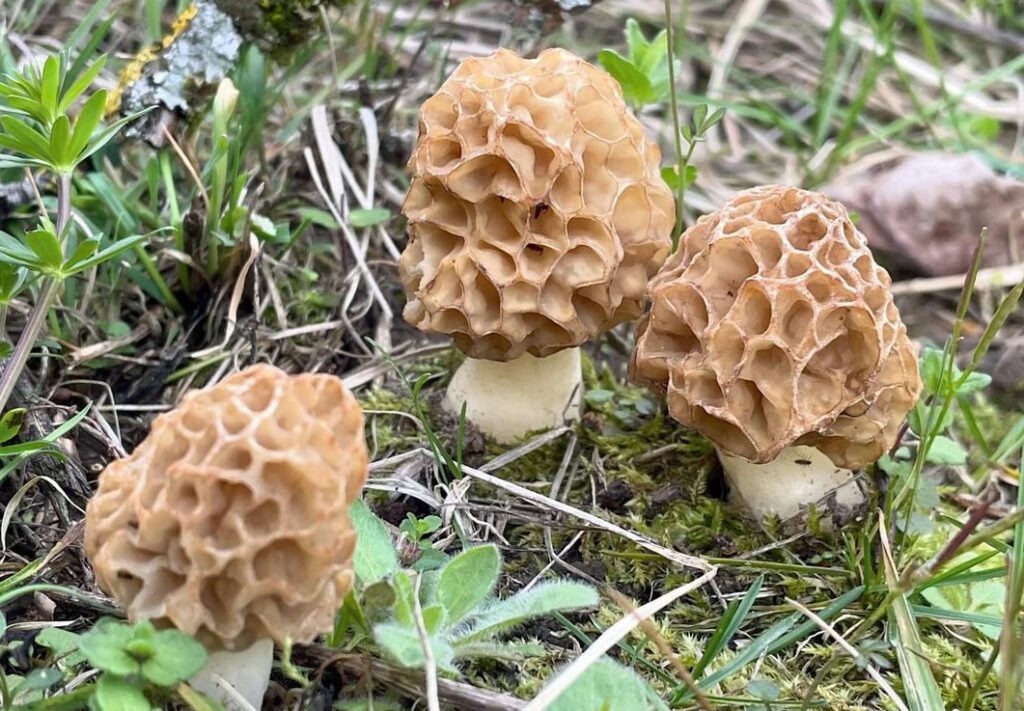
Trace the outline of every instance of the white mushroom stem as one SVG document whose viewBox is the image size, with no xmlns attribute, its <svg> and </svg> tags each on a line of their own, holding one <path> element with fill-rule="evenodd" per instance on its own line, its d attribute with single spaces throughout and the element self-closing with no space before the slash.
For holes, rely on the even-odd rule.
<svg viewBox="0 0 1024 711">
<path fill-rule="evenodd" d="M 506 444 L 533 430 L 549 429 L 579 418 L 582 389 L 581 358 L 579 348 L 570 348 L 540 359 L 528 354 L 506 363 L 468 358 L 456 372 L 448 388 L 445 400 L 446 409 L 457 416 L 465 402 L 467 421 L 477 429 L 501 443 Z"/>
<path fill-rule="evenodd" d="M 228 711 L 249 711 L 261 709 L 269 682 L 274 656 L 274 642 L 269 639 L 261 639 L 242 651 L 210 651 L 205 667 L 188 682 L 198 691 L 223 704 Z M 239 700 L 244 699 L 245 705 Z"/>
<path fill-rule="evenodd" d="M 793 446 L 785 449 L 772 461 L 764 464 L 753 463 L 743 458 L 728 454 L 719 449 L 718 453 L 733 497 L 748 509 L 759 521 L 774 512 L 784 521 L 798 515 L 811 504 L 818 504 L 818 510 L 860 507 L 867 499 L 854 479 L 850 470 L 839 468 L 822 452 L 810 446 Z M 823 499 L 835 492 L 834 504 L 826 506 Z"/>
</svg>

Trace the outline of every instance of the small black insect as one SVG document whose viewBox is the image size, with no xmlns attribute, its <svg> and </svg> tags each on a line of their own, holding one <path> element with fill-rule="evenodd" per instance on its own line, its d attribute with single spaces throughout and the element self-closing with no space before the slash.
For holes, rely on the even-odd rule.
<svg viewBox="0 0 1024 711">
<path fill-rule="evenodd" d="M 798 459 L 794 461 L 796 464 L 804 466 L 810 466 L 812 463 L 812 461 L 807 459 Z"/>
</svg>

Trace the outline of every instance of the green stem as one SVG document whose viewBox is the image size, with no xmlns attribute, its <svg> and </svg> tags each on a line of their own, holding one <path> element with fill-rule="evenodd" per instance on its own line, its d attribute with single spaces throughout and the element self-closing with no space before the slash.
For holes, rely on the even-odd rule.
<svg viewBox="0 0 1024 711">
<path fill-rule="evenodd" d="M 684 159 L 682 146 L 681 125 L 679 115 L 675 69 L 675 60 L 671 0 L 664 0 L 665 23 L 670 91 L 670 103 L 673 122 L 673 129 L 675 146 L 678 164 L 678 179 L 679 177 L 676 222 L 672 237 L 674 253 L 678 246 L 684 219 L 685 193 L 685 176 L 688 163 L 693 151 L 692 143 L 687 155 Z"/>
</svg>

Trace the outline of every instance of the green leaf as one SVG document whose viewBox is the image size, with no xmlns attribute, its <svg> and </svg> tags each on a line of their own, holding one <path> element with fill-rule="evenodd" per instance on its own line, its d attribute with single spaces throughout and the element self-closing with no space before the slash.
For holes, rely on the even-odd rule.
<svg viewBox="0 0 1024 711">
<path fill-rule="evenodd" d="M 966 463 L 967 457 L 967 453 L 961 445 L 953 440 L 945 436 L 939 435 L 933 439 L 927 453 L 927 461 L 937 464 L 956 465 L 961 465 Z"/>
<path fill-rule="evenodd" d="M 778 700 L 781 694 L 781 690 L 775 682 L 765 679 L 753 679 L 746 686 L 746 691 L 755 698 L 767 701 L 773 701 Z"/>
<path fill-rule="evenodd" d="M 57 109 L 63 111 L 68 107 L 90 86 L 104 66 L 108 55 L 103 54 L 78 76 L 64 91 Z M 87 102 L 92 101 L 96 96 L 94 93 Z"/>
<path fill-rule="evenodd" d="M 455 625 L 484 601 L 496 583 L 499 572 L 500 560 L 497 547 L 492 544 L 487 544 L 465 550 L 450 560 L 441 570 L 436 593 L 438 601 L 446 609 L 449 625 Z"/>
<path fill-rule="evenodd" d="M 88 145 L 90 139 L 98 126 L 103 115 L 107 95 L 105 91 L 97 91 L 84 104 L 76 119 L 73 133 L 68 153 L 76 162 Z"/>
<path fill-rule="evenodd" d="M 78 162 L 81 162 L 105 146 L 111 140 L 115 137 L 124 126 L 149 112 L 154 107 L 150 107 L 143 110 L 124 117 L 115 122 L 107 127 L 91 140 L 84 151 L 78 156 Z"/>
<path fill-rule="evenodd" d="M 421 639 L 416 629 L 389 623 L 374 626 L 374 638 L 377 643 L 394 662 L 401 666 L 409 668 L 422 668 L 425 664 Z M 439 667 L 449 668 L 452 666 L 453 654 L 451 647 L 442 639 L 431 637 L 428 640 L 436 662 Z"/>
<path fill-rule="evenodd" d="M 29 267 L 30 269 L 37 270 L 40 265 L 37 257 L 34 252 L 26 247 L 19 241 L 13 237 L 1 231 L 0 232 L 0 254 L 7 259 L 7 263 Z"/>
<path fill-rule="evenodd" d="M 3 413 L 0 417 L 0 444 L 8 441 L 17 435 L 21 428 L 26 410 L 25 408 L 13 408 Z"/>
<path fill-rule="evenodd" d="M 356 577 L 360 584 L 365 587 L 386 578 L 399 569 L 399 564 L 393 541 L 383 523 L 372 512 L 363 500 L 356 500 L 349 509 L 350 518 L 357 535 L 357 543 L 353 559 L 353 565 Z"/>
<path fill-rule="evenodd" d="M 25 242 L 38 258 L 40 265 L 45 269 L 57 270 L 62 264 L 64 257 L 61 245 L 56 235 L 47 230 L 37 229 L 25 234 Z"/>
<path fill-rule="evenodd" d="M 182 632 L 173 629 L 157 632 L 154 641 L 154 655 L 142 663 L 141 670 L 142 676 L 157 686 L 170 687 L 195 675 L 206 664 L 207 654 L 205 648 L 198 642 Z"/>
<path fill-rule="evenodd" d="M 155 711 L 141 689 L 123 678 L 108 673 L 102 675 L 97 683 L 92 700 L 100 711 Z"/>
<path fill-rule="evenodd" d="M 78 647 L 91 665 L 97 669 L 121 676 L 132 676 L 140 671 L 140 662 L 127 653 L 125 647 L 133 638 L 133 627 L 108 618 L 99 621 L 93 628 L 81 636 Z"/>
<path fill-rule="evenodd" d="M 346 595 L 335 617 L 335 621 L 333 630 L 327 641 L 327 646 L 336 647 L 341 645 L 349 629 L 368 634 L 372 633 L 358 596 L 354 590 L 350 590 Z"/>
<path fill-rule="evenodd" d="M 471 626 L 456 633 L 456 646 L 503 632 L 530 619 L 546 615 L 559 611 L 568 611 L 597 606 L 599 599 L 597 592 L 592 588 L 581 583 L 557 581 L 543 583 L 505 599 L 493 602 L 476 618 Z"/>
<path fill-rule="evenodd" d="M 356 228 L 363 228 L 380 224 L 390 219 L 392 214 L 390 210 L 382 208 L 373 208 L 371 209 L 360 209 L 352 210 L 349 216 L 349 220 L 351 225 Z"/>
<path fill-rule="evenodd" d="M 670 189 L 674 191 L 679 190 L 679 173 L 678 166 L 671 166 L 662 168 L 661 173 L 662 178 Z M 687 164 L 685 167 L 685 187 L 689 187 L 696 182 L 698 175 L 698 169 L 696 165 Z"/>
<path fill-rule="evenodd" d="M 422 609 L 422 614 L 425 627 L 429 635 L 435 633 L 441 629 L 445 620 L 445 611 L 443 607 L 439 605 L 432 605 Z"/>
<path fill-rule="evenodd" d="M 961 382 L 957 390 L 957 395 L 967 395 L 985 389 L 991 383 L 992 377 L 986 373 L 978 372 L 972 372 Z"/>
<path fill-rule="evenodd" d="M 415 626 L 415 592 L 408 574 L 403 571 L 398 571 L 392 575 L 392 587 L 395 593 L 394 610 L 395 617 L 399 624 L 410 628 Z"/>
<path fill-rule="evenodd" d="M 63 674 L 60 670 L 51 668 L 38 668 L 33 670 L 23 678 L 22 687 L 35 690 L 43 690 L 48 689 L 58 683 L 63 679 Z"/>
<path fill-rule="evenodd" d="M 0 144 L 12 150 L 47 163 L 52 162 L 49 143 L 41 133 L 24 122 L 12 116 L 7 115 L 0 117 L 0 125 L 6 133 L 0 133 Z"/>
<path fill-rule="evenodd" d="M 612 50 L 605 49 L 598 53 L 598 59 L 604 69 L 618 81 L 623 91 L 623 95 L 627 102 L 634 107 L 639 107 L 652 101 L 654 94 L 650 79 L 638 68 L 628 60 Z"/>
<path fill-rule="evenodd" d="M 47 111 L 48 115 L 48 121 L 53 120 L 58 111 L 58 101 L 61 79 L 60 62 L 57 56 L 51 55 L 44 61 L 40 87 L 40 101 Z"/>
<path fill-rule="evenodd" d="M 66 115 L 59 115 L 50 130 L 49 146 L 51 159 L 61 172 L 70 172 L 73 167 L 69 153 L 71 141 L 71 130 L 70 121 Z"/>
<path fill-rule="evenodd" d="M 604 656 L 593 664 L 547 708 L 551 711 L 667 711 L 668 707 L 647 682 L 631 670 Z"/>
<path fill-rule="evenodd" d="M 86 660 L 84 655 L 79 652 L 80 635 L 61 628 L 49 627 L 40 632 L 36 639 L 36 643 L 49 649 L 55 658 L 61 658 L 64 666 L 74 666 Z"/>
<path fill-rule="evenodd" d="M 76 248 L 74 252 L 63 265 L 63 269 L 66 270 L 83 261 L 91 257 L 96 251 L 100 243 L 99 239 L 93 238 L 83 240 Z"/>
<path fill-rule="evenodd" d="M 704 652 L 700 659 L 693 669 L 692 673 L 695 679 L 699 679 L 710 664 L 728 645 L 738 631 L 749 614 L 763 585 L 764 577 L 760 576 L 752 584 L 743 598 L 730 604 L 711 637 L 706 644 Z"/>
<path fill-rule="evenodd" d="M 100 264 L 111 260 L 130 250 L 142 242 L 148 239 L 148 235 L 134 235 L 134 236 L 122 238 L 115 243 L 85 259 L 79 262 L 64 266 L 62 272 L 63 276 L 69 276 L 80 273 Z"/>
</svg>

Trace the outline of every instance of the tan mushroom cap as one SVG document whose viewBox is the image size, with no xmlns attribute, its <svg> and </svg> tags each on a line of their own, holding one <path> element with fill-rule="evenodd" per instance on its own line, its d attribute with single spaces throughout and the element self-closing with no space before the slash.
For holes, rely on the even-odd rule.
<svg viewBox="0 0 1024 711">
<path fill-rule="evenodd" d="M 611 327 L 639 316 L 647 283 L 668 255 L 675 212 L 673 197 L 660 175 L 660 151 L 625 105 L 619 85 L 609 75 L 564 50 L 549 49 L 530 61 L 504 49 L 484 58 L 467 58 L 420 110 L 419 142 L 408 164 L 414 176 L 403 209 L 409 221 L 410 241 L 400 260 L 400 273 L 407 297 L 405 320 L 423 330 L 451 335 L 458 347 L 472 357 L 506 362 L 527 352 L 540 357 L 580 344 Z"/>
<path fill-rule="evenodd" d="M 338 378 L 327 375 L 288 375 L 272 366 L 258 365 L 231 376 L 211 388 L 186 394 L 178 408 L 155 419 L 150 433 L 129 457 L 111 463 L 100 476 L 98 491 L 87 507 L 85 546 L 100 586 L 118 601 L 132 620 L 148 619 L 159 627 L 173 627 L 192 635 L 212 649 L 241 650 L 259 639 L 308 641 L 331 628 L 335 612 L 353 582 L 351 563 L 356 538 L 347 510 L 360 493 L 369 468 L 360 406 Z"/>
<path fill-rule="evenodd" d="M 901 423 L 922 389 L 914 351 L 891 295 L 889 274 L 875 263 L 864 238 L 841 205 L 815 193 L 789 187 L 765 186 L 742 192 L 719 211 L 705 216 L 683 234 L 680 248 L 651 283 L 652 308 L 640 323 L 631 366 L 631 377 L 665 393 L 673 418 L 702 432 L 725 451 L 764 464 L 792 443 L 820 448 L 838 467 L 856 468 L 877 460 L 894 442 Z"/>
</svg>

